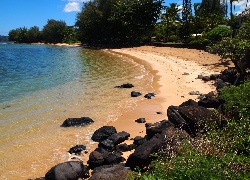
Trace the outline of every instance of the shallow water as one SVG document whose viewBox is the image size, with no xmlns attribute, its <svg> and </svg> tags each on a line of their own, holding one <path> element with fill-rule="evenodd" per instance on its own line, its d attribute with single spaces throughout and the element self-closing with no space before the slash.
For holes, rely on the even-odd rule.
<svg viewBox="0 0 250 180">
<path fill-rule="evenodd" d="M 115 55 L 107 51 L 88 50 L 80 48 L 28 45 L 12 45 L 12 50 L 17 52 L 11 56 L 4 54 L 4 48 L 0 45 L 1 58 L 0 77 L 1 78 L 0 87 L 0 179 L 24 179 L 42 177 L 53 166 L 58 163 L 66 161 L 69 157 L 68 151 L 70 147 L 79 144 L 85 144 L 89 150 L 93 143 L 90 139 L 93 132 L 98 128 L 105 125 L 109 122 L 114 121 L 124 112 L 133 110 L 137 104 L 144 97 L 131 98 L 129 93 L 133 90 L 145 93 L 154 91 L 152 86 L 153 78 L 149 66 L 120 55 Z M 71 128 L 61 128 L 60 126 L 64 120 L 70 117 L 83 117 L 85 116 L 92 118 L 96 122 L 85 127 Z M 131 83 L 136 87 L 132 89 L 118 89 L 113 87 L 127 82 Z M 21 65 L 27 56 L 35 62 L 34 65 L 30 60 L 26 65 Z M 82 156 L 83 161 L 89 157 Z M 10 66 L 14 69 L 5 69 Z M 3 59 L 7 65 L 2 63 Z M 12 58 L 13 62 L 7 62 L 11 60 Z"/>
</svg>

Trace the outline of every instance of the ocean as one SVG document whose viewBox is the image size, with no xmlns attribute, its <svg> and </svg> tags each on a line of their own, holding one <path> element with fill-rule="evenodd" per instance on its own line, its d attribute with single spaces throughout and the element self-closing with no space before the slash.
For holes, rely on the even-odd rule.
<svg viewBox="0 0 250 180">
<path fill-rule="evenodd" d="M 150 70 L 150 65 L 138 60 L 132 59 L 122 55 L 114 54 L 107 50 L 91 50 L 78 47 L 64 47 L 45 45 L 13 44 L 0 44 L 0 179 L 25 179 L 41 177 L 53 166 L 57 164 L 68 160 L 70 156 L 68 152 L 69 148 L 77 144 L 84 144 L 90 150 L 94 143 L 90 138 L 94 131 L 102 126 L 117 120 L 122 113 L 132 111 L 143 98 L 143 96 L 136 98 L 131 98 L 129 93 L 133 90 L 144 93 L 155 92 L 152 86 L 154 78 Z M 64 120 L 73 117 L 89 117 L 95 121 L 94 123 L 84 127 L 76 127 L 64 128 L 60 127 Z M 132 83 L 135 87 L 132 89 L 119 89 L 113 87 L 125 83 Z"/>
</svg>

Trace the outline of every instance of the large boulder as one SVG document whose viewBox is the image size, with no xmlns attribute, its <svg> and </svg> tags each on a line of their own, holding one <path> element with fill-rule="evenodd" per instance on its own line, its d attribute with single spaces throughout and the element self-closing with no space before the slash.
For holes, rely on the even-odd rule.
<svg viewBox="0 0 250 180">
<path fill-rule="evenodd" d="M 139 146 L 146 142 L 147 140 L 147 138 L 146 137 L 136 136 L 134 139 L 133 144 L 137 146 Z"/>
<path fill-rule="evenodd" d="M 101 147 L 109 151 L 113 151 L 115 149 L 115 145 L 113 141 L 109 139 L 106 139 L 104 140 L 98 144 L 98 147 Z"/>
<path fill-rule="evenodd" d="M 157 134 L 149 140 L 144 143 L 135 149 L 134 153 L 131 154 L 128 158 L 125 165 L 126 167 L 130 167 L 132 169 L 136 169 L 134 168 L 138 167 L 142 169 L 150 164 L 151 161 L 150 156 L 152 154 L 157 152 L 162 146 L 164 142 L 164 136 Z"/>
<path fill-rule="evenodd" d="M 201 132 L 204 130 L 206 122 L 213 117 L 213 112 L 201 106 L 169 106 L 167 110 L 167 112 L 168 120 L 174 124 L 175 126 L 176 127 L 181 128 L 186 131 L 186 132 L 192 136 L 194 136 L 198 133 L 196 132 Z"/>
<path fill-rule="evenodd" d="M 84 164 L 80 161 L 70 161 L 62 163 L 61 163 L 51 168 L 45 175 L 45 179 L 48 180 L 77 180 L 80 178 L 88 178 L 89 176 L 89 171 L 87 167 L 88 166 L 82 165 Z"/>
<path fill-rule="evenodd" d="M 106 139 L 110 136 L 116 133 L 117 133 L 116 128 L 112 126 L 104 126 L 95 131 L 91 138 L 92 140 L 97 142 L 101 142 Z"/>
<path fill-rule="evenodd" d="M 127 174 L 132 171 L 130 169 L 125 167 L 125 166 L 121 164 L 117 164 L 115 165 L 106 165 L 99 167 L 98 167 L 93 170 L 91 178 L 88 180 L 123 180 L 127 179 Z"/>
<path fill-rule="evenodd" d="M 94 122 L 91 118 L 87 117 L 82 117 L 80 118 L 69 118 L 65 120 L 61 126 L 62 127 L 70 127 L 74 126 L 72 127 L 77 126 L 85 126 Z"/>
<path fill-rule="evenodd" d="M 222 71 L 221 74 L 217 77 L 222 80 L 224 81 L 222 82 L 227 82 L 231 84 L 234 84 L 237 78 L 237 70 L 233 67 L 229 67 L 229 68 Z"/>
</svg>

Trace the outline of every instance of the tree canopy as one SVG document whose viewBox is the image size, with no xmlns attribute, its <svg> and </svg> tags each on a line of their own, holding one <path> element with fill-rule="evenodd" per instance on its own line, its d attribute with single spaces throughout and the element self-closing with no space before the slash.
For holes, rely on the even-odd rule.
<svg viewBox="0 0 250 180">
<path fill-rule="evenodd" d="M 153 29 L 159 17 L 160 11 L 162 7 L 162 0 L 128 0 L 93 0 L 85 3 L 81 12 L 77 16 L 76 26 L 77 26 L 79 34 L 79 38 L 83 43 L 94 44 L 132 44 L 139 43 L 150 37 Z"/>
</svg>

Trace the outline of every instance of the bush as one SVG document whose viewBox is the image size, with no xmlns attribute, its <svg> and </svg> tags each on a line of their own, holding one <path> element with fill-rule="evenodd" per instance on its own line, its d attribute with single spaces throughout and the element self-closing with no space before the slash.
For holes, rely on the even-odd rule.
<svg viewBox="0 0 250 180">
<path fill-rule="evenodd" d="M 216 43 L 220 41 L 224 38 L 226 37 L 230 37 L 231 33 L 230 34 L 230 29 L 226 27 L 219 26 L 212 29 L 212 30 L 206 33 L 205 32 L 205 36 L 204 34 L 205 38 L 209 40 L 212 44 Z"/>
</svg>

